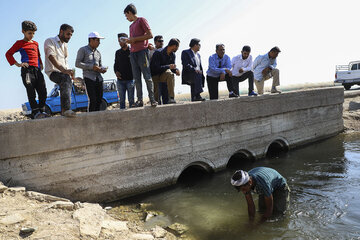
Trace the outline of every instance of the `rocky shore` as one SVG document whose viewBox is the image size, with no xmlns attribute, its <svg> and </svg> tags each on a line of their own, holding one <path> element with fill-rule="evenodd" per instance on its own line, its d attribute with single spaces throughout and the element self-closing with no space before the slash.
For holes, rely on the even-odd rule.
<svg viewBox="0 0 360 240">
<path fill-rule="evenodd" d="M 108 207 L 104 207 L 98 204 L 90 203 L 72 202 L 66 199 L 31 191 L 26 191 L 25 187 L 17 187 L 9 188 L 5 186 L 0 181 L 0 240 L 24 239 L 39 240 L 76 240 L 80 239 L 89 240 L 96 239 L 119 240 L 160 240 L 192 239 L 183 234 L 187 231 L 187 227 L 177 223 L 169 225 L 165 228 L 159 226 L 155 226 L 149 229 L 145 229 L 144 223 L 158 214 L 147 210 L 147 204 L 140 204 L 132 206 L 123 206 L 115 208 Z"/>
</svg>

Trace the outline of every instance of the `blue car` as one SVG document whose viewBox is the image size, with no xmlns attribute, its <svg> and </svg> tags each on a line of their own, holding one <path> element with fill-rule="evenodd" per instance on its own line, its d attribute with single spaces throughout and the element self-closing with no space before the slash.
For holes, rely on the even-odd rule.
<svg viewBox="0 0 360 240">
<path fill-rule="evenodd" d="M 87 110 L 88 106 L 88 98 L 86 94 L 85 87 L 83 81 L 77 81 L 75 80 L 72 87 L 71 100 L 71 110 L 76 111 Z M 116 80 L 105 80 L 103 85 L 103 89 L 104 89 L 102 102 L 100 108 L 102 111 L 107 109 L 107 105 L 114 103 L 119 102 L 118 93 L 116 89 Z M 45 108 L 45 112 L 51 115 L 61 112 L 60 95 L 59 87 L 56 83 L 54 87 L 51 91 L 46 100 Z M 27 103 L 22 104 L 23 113 L 27 116 L 31 116 L 31 108 L 29 102 L 25 102 Z"/>
</svg>

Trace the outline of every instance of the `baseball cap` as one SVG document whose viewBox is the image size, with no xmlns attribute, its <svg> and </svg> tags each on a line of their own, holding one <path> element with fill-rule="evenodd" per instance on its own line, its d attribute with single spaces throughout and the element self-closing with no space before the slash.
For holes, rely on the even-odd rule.
<svg viewBox="0 0 360 240">
<path fill-rule="evenodd" d="M 104 39 L 104 37 L 100 36 L 101 35 L 97 32 L 91 32 L 90 34 L 89 32 L 88 38 L 93 38 Z"/>
</svg>

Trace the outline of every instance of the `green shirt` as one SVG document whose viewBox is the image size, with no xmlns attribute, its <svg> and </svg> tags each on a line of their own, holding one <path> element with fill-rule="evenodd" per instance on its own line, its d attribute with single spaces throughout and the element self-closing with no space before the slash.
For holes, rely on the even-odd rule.
<svg viewBox="0 0 360 240">
<path fill-rule="evenodd" d="M 282 176 L 275 170 L 271 168 L 263 167 L 256 167 L 258 168 L 251 169 L 248 173 L 255 181 L 256 183 L 254 192 L 261 195 L 263 194 L 264 196 L 268 197 L 277 189 L 284 186 L 286 183 L 286 179 Z"/>
</svg>

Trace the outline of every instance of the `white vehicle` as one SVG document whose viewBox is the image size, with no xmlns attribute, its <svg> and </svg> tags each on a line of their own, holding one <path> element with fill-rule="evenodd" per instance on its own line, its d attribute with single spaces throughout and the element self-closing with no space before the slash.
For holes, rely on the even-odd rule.
<svg viewBox="0 0 360 240">
<path fill-rule="evenodd" d="M 349 65 L 338 65 L 336 66 L 335 83 L 340 83 L 344 86 L 345 90 L 349 90 L 353 85 L 360 85 L 360 61 L 354 61 L 349 63 Z"/>
</svg>

